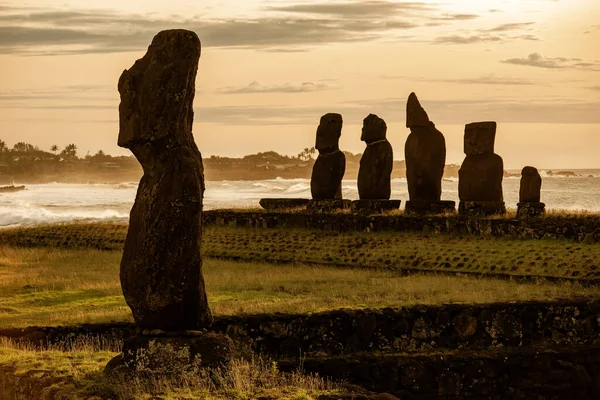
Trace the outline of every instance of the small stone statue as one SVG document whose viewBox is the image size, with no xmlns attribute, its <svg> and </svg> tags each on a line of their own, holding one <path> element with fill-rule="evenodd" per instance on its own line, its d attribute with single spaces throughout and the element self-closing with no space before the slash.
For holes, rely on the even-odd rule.
<svg viewBox="0 0 600 400">
<path fill-rule="evenodd" d="M 342 199 L 341 183 L 345 172 L 345 155 L 339 148 L 339 139 L 341 135 L 342 125 L 342 115 L 334 113 L 330 113 L 322 116 L 316 134 L 316 148 L 320 153 L 313 167 L 311 182 L 311 192 L 314 200 Z"/>
<path fill-rule="evenodd" d="M 506 210 L 504 205 L 502 183 L 504 171 L 502 158 L 493 152 L 497 125 L 496 122 L 477 122 L 465 125 L 464 148 L 466 157 L 459 171 L 459 197 L 461 201 L 459 210 L 462 214 L 482 216 L 484 215 L 503 214 Z"/>
<path fill-rule="evenodd" d="M 545 211 L 545 204 L 540 202 L 541 194 L 542 179 L 538 171 L 535 167 L 527 166 L 522 169 L 522 177 L 520 183 L 518 210 L 517 214 L 519 218 L 536 217 L 544 215 Z"/>
<path fill-rule="evenodd" d="M 363 121 L 361 140 L 366 142 L 367 147 L 360 160 L 360 167 L 358 177 L 358 188 L 360 200 L 389 200 L 391 193 L 391 175 L 393 164 L 393 151 L 391 145 L 386 138 L 387 127 L 384 120 L 373 114 L 369 114 Z"/>
</svg>

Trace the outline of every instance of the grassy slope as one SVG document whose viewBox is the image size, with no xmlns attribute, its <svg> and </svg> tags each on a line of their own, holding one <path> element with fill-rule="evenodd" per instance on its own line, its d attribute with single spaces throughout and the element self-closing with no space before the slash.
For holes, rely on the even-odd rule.
<svg viewBox="0 0 600 400">
<path fill-rule="evenodd" d="M 271 313 L 276 312 L 301 313 L 343 308 L 404 306 L 418 304 L 463 303 L 484 303 L 497 301 L 542 300 L 600 295 L 600 286 L 585 287 L 576 283 L 518 283 L 513 281 L 468 277 L 453 277 L 417 275 L 402 277 L 394 270 L 364 269 L 347 269 L 297 264 L 281 265 L 225 261 L 207 259 L 204 266 L 207 290 L 211 307 L 216 315 L 232 315 L 248 313 Z M 129 321 L 132 317 L 120 291 L 119 272 L 120 252 L 111 251 L 55 249 L 51 248 L 31 249 L 0 247 L 0 328 L 12 327 L 66 325 L 88 322 Z"/>
<path fill-rule="evenodd" d="M 480 273 L 487 274 L 531 275 L 563 278 L 600 279 L 600 244 L 582 244 L 564 240 L 521 240 L 498 238 L 449 235 L 428 235 L 413 233 L 381 232 L 376 233 L 354 232 L 339 234 L 329 232 L 294 229 L 256 229 L 207 226 L 204 235 L 204 252 L 209 257 L 250 261 L 286 263 L 301 263 L 413 270 Z M 26 247 L 92 248 L 110 250 L 121 250 L 127 229 L 127 225 L 106 223 L 57 225 L 5 230 L 0 231 L 0 242 L 13 246 Z"/>
<path fill-rule="evenodd" d="M 101 372 L 108 361 L 117 354 L 116 350 L 100 351 L 84 344 L 70 353 L 55 349 L 45 350 L 29 349 L 4 340 L 0 344 L 0 400 L 22 400 L 55 398 L 74 399 L 152 399 L 159 395 L 161 399 L 169 400 L 182 399 L 255 399 L 262 396 L 280 399 L 311 400 L 322 394 L 342 393 L 345 391 L 317 377 L 305 376 L 299 373 L 285 374 L 279 372 L 274 364 L 259 360 L 246 361 L 234 360 L 226 372 L 218 373 L 220 386 L 215 386 L 214 381 L 205 374 L 195 372 L 178 375 L 182 378 L 178 381 L 156 378 L 130 377 L 118 379 L 109 379 Z"/>
</svg>

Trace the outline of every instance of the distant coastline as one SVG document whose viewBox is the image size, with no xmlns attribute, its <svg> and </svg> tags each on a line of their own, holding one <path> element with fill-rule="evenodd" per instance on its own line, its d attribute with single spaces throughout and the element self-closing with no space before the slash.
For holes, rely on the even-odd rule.
<svg viewBox="0 0 600 400">
<path fill-rule="evenodd" d="M 124 156 L 114 157 L 100 152 L 80 158 L 73 154 L 66 156 L 63 152 L 56 154 L 43 151 L 29 145 L 22 148 L 0 151 L 0 186 L 29 184 L 65 183 L 88 184 L 114 184 L 139 181 L 144 173 L 134 156 Z M 315 155 L 314 149 L 305 149 L 298 156 L 281 155 L 272 151 L 253 154 L 238 158 L 213 156 L 204 158 L 205 180 L 210 181 L 247 181 L 277 179 L 310 179 Z M 361 154 L 346 153 L 346 166 L 345 179 L 354 179 L 358 176 Z M 395 161 L 391 179 L 401 179 L 406 177 L 405 161 Z M 445 166 L 444 179 L 458 178 L 459 165 L 450 164 Z M 571 171 L 557 170 L 547 172 L 547 176 L 566 177 L 586 176 Z M 505 177 L 520 177 L 520 171 L 505 171 Z"/>
</svg>

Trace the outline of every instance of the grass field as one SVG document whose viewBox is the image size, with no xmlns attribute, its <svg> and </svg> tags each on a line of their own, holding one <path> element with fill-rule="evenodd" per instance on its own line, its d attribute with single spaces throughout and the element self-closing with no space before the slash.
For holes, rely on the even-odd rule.
<svg viewBox="0 0 600 400">
<path fill-rule="evenodd" d="M 414 233 L 382 232 L 372 233 L 358 232 L 336 233 L 313 230 L 291 229 L 261 229 L 208 226 L 204 229 L 203 244 L 205 256 L 216 258 L 254 262 L 287 263 L 298 263 L 412 271 L 435 271 L 483 274 L 523 275 L 574 279 L 600 279 L 600 243 L 586 244 L 554 239 L 542 240 L 532 240 L 452 235 L 429 235 Z M 121 250 L 127 230 L 126 224 L 81 224 L 55 225 L 5 230 L 0 231 L 0 242 L 15 247 Z"/>
<path fill-rule="evenodd" d="M 96 400 L 107 399 L 138 400 L 162 399 L 166 400 L 235 399 L 241 400 L 263 398 L 298 400 L 312 400 L 323 394 L 343 394 L 346 390 L 315 376 L 305 376 L 299 372 L 289 373 L 279 373 L 276 364 L 262 360 L 234 360 L 225 371 L 216 372 L 216 378 L 210 377 L 206 372 L 194 371 L 179 373 L 177 379 L 167 379 L 159 377 L 146 378 L 142 376 L 132 377 L 108 377 L 101 372 L 110 359 L 117 355 L 119 349 L 108 349 L 100 352 L 92 346 L 83 343 L 72 351 L 66 352 L 56 349 L 39 350 L 18 345 L 6 340 L 0 340 L 0 400 L 60 399 L 81 399 Z"/>
<path fill-rule="evenodd" d="M 204 266 L 204 272 L 210 305 L 215 315 L 232 315 L 279 312 L 286 313 L 307 313 L 341 308 L 396 307 L 418 304 L 462 303 L 485 303 L 501 301 L 549 300 L 600 296 L 600 286 L 586 286 L 576 283 L 518 283 L 514 281 L 472 277 L 455 277 L 427 275 L 400 276 L 395 270 L 369 269 L 350 269 L 298 264 L 279 265 L 261 262 L 237 262 L 206 259 Z M 36 326 L 70 325 L 80 323 L 119 321 L 131 321 L 131 315 L 121 293 L 119 277 L 120 252 L 76 249 L 37 248 L 31 249 L 0 247 L 0 328 Z"/>
</svg>

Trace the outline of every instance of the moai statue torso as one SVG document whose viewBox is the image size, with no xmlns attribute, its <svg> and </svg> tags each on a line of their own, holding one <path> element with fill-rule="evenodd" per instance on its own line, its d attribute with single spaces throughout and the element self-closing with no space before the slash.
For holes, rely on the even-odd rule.
<svg viewBox="0 0 600 400">
<path fill-rule="evenodd" d="M 311 179 L 311 192 L 313 199 L 317 200 L 328 199 L 342 199 L 341 184 L 345 171 L 345 154 L 339 150 L 339 139 L 341 135 L 342 125 L 342 118 L 340 114 L 330 113 L 322 116 L 317 130 L 316 139 L 316 148 L 320 153 L 313 167 Z"/>
<path fill-rule="evenodd" d="M 527 166 L 522 169 L 522 175 L 520 183 L 519 200 L 520 203 L 540 203 L 541 193 L 542 179 L 538 171 L 535 167 Z"/>
<path fill-rule="evenodd" d="M 416 95 L 412 92 L 407 101 L 407 116 L 406 125 L 411 131 L 406 141 L 405 148 L 406 171 L 410 202 L 439 202 L 441 197 L 441 184 L 444 171 L 446 152 L 446 146 L 443 134 L 435 128 L 434 123 L 430 121 L 427 114 L 420 104 Z"/>
<path fill-rule="evenodd" d="M 391 193 L 391 175 L 393 164 L 393 151 L 391 145 L 386 138 L 387 127 L 384 120 L 373 114 L 369 114 L 363 121 L 361 140 L 367 142 L 367 147 L 360 160 L 360 167 L 358 177 L 358 189 L 360 199 L 379 200 L 389 200 Z"/>
<path fill-rule="evenodd" d="M 180 30 L 162 31 L 154 38 L 146 54 L 120 76 L 118 85 L 121 101 L 119 108 L 119 132 L 118 145 L 130 149 L 142 166 L 144 171 L 132 210 L 120 268 L 120 278 L 124 296 L 132 311 L 136 323 L 141 329 L 180 331 L 205 329 L 211 324 L 212 318 L 205 293 L 200 246 L 201 238 L 201 217 L 204 187 L 202 158 L 192 135 L 193 110 L 192 106 L 195 93 L 195 81 L 200 55 L 200 42 L 195 32 Z"/>
<path fill-rule="evenodd" d="M 461 201 L 474 202 L 503 202 L 502 180 L 504 171 L 502 158 L 498 155 L 494 153 L 494 145 L 496 130 L 496 122 L 477 122 L 466 125 L 465 130 L 464 145 L 464 149 L 466 156 L 459 171 L 459 197 Z"/>
</svg>

